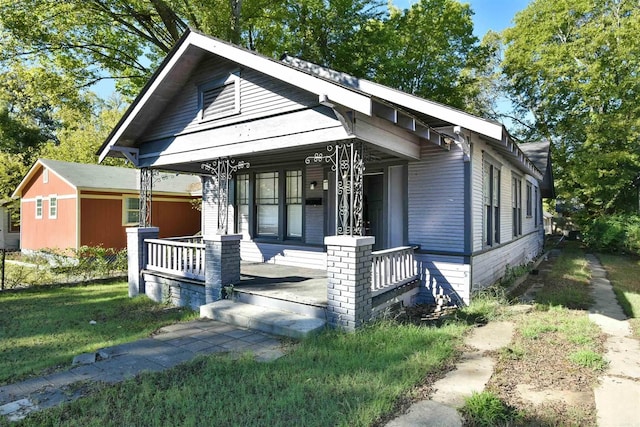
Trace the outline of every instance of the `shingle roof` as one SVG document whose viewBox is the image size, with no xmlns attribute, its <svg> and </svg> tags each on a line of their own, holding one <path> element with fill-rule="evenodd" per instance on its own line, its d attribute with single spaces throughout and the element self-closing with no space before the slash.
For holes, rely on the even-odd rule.
<svg viewBox="0 0 640 427">
<path fill-rule="evenodd" d="M 45 159 L 39 159 L 29 172 L 25 180 L 36 170 L 42 166 L 46 167 L 76 188 L 110 191 L 139 191 L 140 171 L 136 169 L 92 164 L 85 164 Z M 153 184 L 153 193 L 192 194 L 199 189 L 200 179 L 193 175 L 169 173 L 160 172 Z M 25 181 L 16 188 L 16 195 L 20 196 L 20 191 Z"/>
<path fill-rule="evenodd" d="M 555 197 L 555 190 L 553 182 L 553 177 L 551 165 L 550 145 L 550 141 L 539 141 L 541 142 L 523 143 L 518 145 L 522 151 L 536 166 L 543 173 L 543 181 L 541 186 L 542 192 L 542 197 L 551 198 Z"/>
</svg>

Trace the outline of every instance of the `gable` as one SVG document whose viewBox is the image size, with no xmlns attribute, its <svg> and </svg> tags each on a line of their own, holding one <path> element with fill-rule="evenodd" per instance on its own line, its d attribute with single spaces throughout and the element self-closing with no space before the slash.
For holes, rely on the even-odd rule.
<svg viewBox="0 0 640 427">
<path fill-rule="evenodd" d="M 32 198 L 38 196 L 47 196 L 52 194 L 61 195 L 75 194 L 76 192 L 75 188 L 51 169 L 48 168 L 41 164 L 36 164 L 36 170 L 29 176 L 27 176 L 27 180 L 21 185 L 21 192 L 20 196 L 23 198 Z"/>
<path fill-rule="evenodd" d="M 179 135 L 285 113 L 317 105 L 318 101 L 315 95 L 253 69 L 240 66 L 210 53 L 200 60 L 195 69 L 162 112 L 145 129 L 141 143 Z"/>
</svg>

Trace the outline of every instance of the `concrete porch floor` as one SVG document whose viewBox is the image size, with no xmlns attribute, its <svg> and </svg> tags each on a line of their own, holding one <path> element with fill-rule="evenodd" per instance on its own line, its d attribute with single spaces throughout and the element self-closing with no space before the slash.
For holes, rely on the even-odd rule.
<svg viewBox="0 0 640 427">
<path fill-rule="evenodd" d="M 307 304 L 322 306 L 327 306 L 327 274 L 325 270 L 321 270 L 265 263 L 243 262 L 241 264 L 241 282 L 234 287 L 237 291 L 250 294 Z"/>
</svg>

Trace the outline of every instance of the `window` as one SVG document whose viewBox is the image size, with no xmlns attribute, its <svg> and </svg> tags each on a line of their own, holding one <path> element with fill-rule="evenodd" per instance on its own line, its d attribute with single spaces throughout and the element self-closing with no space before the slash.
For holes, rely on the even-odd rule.
<svg viewBox="0 0 640 427">
<path fill-rule="evenodd" d="M 237 233 L 244 234 L 249 234 L 249 174 L 242 174 L 237 176 L 236 183 L 236 190 L 237 220 Z"/>
<path fill-rule="evenodd" d="M 534 192 L 535 197 L 534 201 L 535 205 L 535 222 L 536 226 L 540 225 L 542 221 L 541 220 L 541 215 L 539 215 L 539 210 L 540 202 L 538 199 L 538 189 L 539 188 L 535 187 L 535 194 Z"/>
<path fill-rule="evenodd" d="M 49 219 L 56 219 L 57 217 L 58 208 L 57 201 L 57 196 L 55 195 L 50 195 L 49 198 L 49 216 L 48 214 Z"/>
<path fill-rule="evenodd" d="M 492 163 L 485 161 L 483 165 L 484 166 L 483 175 L 483 198 L 485 207 L 483 220 L 484 222 L 484 238 L 486 246 L 491 246 L 500 242 L 500 169 Z"/>
<path fill-rule="evenodd" d="M 139 223 L 139 198 L 135 197 L 125 197 L 123 201 L 123 225 L 133 225 Z"/>
<path fill-rule="evenodd" d="M 302 170 L 286 171 L 286 201 L 287 237 L 292 238 L 302 238 Z"/>
<path fill-rule="evenodd" d="M 512 221 L 513 237 L 522 235 L 522 218 L 521 197 L 522 183 L 520 177 L 512 177 Z"/>
<path fill-rule="evenodd" d="M 16 212 L 16 211 L 12 209 L 8 211 L 9 221 L 9 232 L 12 233 L 16 233 L 20 231 L 20 219 L 19 212 Z"/>
<path fill-rule="evenodd" d="M 43 200 L 41 197 L 37 197 L 35 201 L 35 218 L 37 219 L 41 219 L 43 215 Z"/>
<path fill-rule="evenodd" d="M 529 182 L 527 182 L 526 187 L 526 215 L 528 218 L 532 217 L 532 202 L 533 204 L 532 197 L 532 184 Z"/>
<path fill-rule="evenodd" d="M 43 171 L 43 183 L 46 184 L 48 183 L 49 179 L 49 170 L 46 168 L 44 168 Z"/>
<path fill-rule="evenodd" d="M 199 87 L 199 98 L 200 120 L 205 121 L 221 118 L 240 113 L 240 79 L 238 74 L 230 74 L 228 77 L 210 82 Z"/>
<path fill-rule="evenodd" d="M 303 239 L 303 170 L 280 170 L 256 173 L 252 178 L 247 174 L 238 175 L 236 179 L 236 204 L 238 212 L 236 226 L 238 232 L 246 233 L 250 230 L 254 230 L 257 237 L 280 239 Z M 255 212 L 255 217 L 250 217 L 249 212 Z M 253 183 L 253 193 L 249 192 Z"/>
<path fill-rule="evenodd" d="M 257 223 L 256 231 L 258 236 L 279 237 L 279 173 L 277 172 L 269 172 L 267 173 L 260 173 L 256 174 L 256 200 L 257 212 L 256 225 Z"/>
</svg>

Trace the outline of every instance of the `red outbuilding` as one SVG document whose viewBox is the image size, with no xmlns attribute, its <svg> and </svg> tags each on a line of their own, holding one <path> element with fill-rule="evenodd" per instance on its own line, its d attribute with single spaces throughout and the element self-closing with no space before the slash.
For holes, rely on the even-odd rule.
<svg viewBox="0 0 640 427">
<path fill-rule="evenodd" d="M 29 171 L 15 191 L 12 197 L 21 199 L 20 248 L 24 252 L 54 248 L 61 249 L 77 249 L 82 246 L 97 246 L 120 249 L 127 247 L 125 228 L 139 226 L 139 170 L 127 168 L 75 163 L 45 159 L 39 159 Z M 200 177 L 192 175 L 159 172 L 154 175 L 151 224 L 160 228 L 161 237 L 193 235 L 201 230 L 201 216 L 199 210 L 195 209 L 194 198 L 200 201 L 201 189 Z"/>
</svg>

